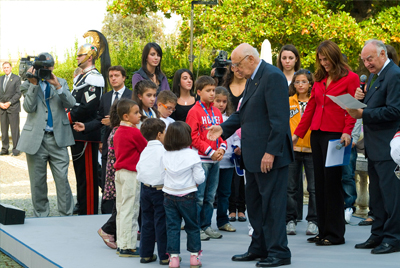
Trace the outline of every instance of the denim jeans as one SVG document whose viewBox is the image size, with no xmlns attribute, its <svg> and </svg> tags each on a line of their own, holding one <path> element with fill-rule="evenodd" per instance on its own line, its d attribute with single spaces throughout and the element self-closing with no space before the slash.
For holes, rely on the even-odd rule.
<svg viewBox="0 0 400 268">
<path fill-rule="evenodd" d="M 298 215 L 297 208 L 299 203 L 303 204 L 303 197 L 299 198 L 297 194 L 299 188 L 303 188 L 303 165 L 306 173 L 307 183 L 307 191 L 309 192 L 309 196 L 308 213 L 306 219 L 308 221 L 317 222 L 316 204 L 315 189 L 314 168 L 313 164 L 312 153 L 294 152 L 295 157 L 295 161 L 289 164 L 288 188 L 287 195 L 288 195 L 287 206 L 286 222 L 293 220 L 295 223 Z"/>
<path fill-rule="evenodd" d="M 231 192 L 231 186 L 234 170 L 234 168 L 229 168 L 225 169 L 220 169 L 219 180 L 217 191 L 218 196 L 217 205 L 217 226 L 220 227 L 224 225 L 229 222 L 227 211 L 228 211 L 229 203 L 229 199 Z"/>
<path fill-rule="evenodd" d="M 199 225 L 198 226 L 197 216 L 196 193 L 193 192 L 181 197 L 167 194 L 164 194 L 164 206 L 166 215 L 167 235 L 167 253 L 172 254 L 180 254 L 180 244 L 181 222 L 183 217 L 185 223 L 185 231 L 187 234 L 187 249 L 189 252 L 196 253 L 201 250 L 201 245 Z"/>
<path fill-rule="evenodd" d="M 350 162 L 349 165 L 345 166 L 342 167 L 342 184 L 344 192 L 345 209 L 346 208 L 353 208 L 353 212 L 355 209 L 354 204 L 357 198 L 357 194 L 355 180 L 355 172 L 357 157 L 357 151 L 355 145 L 351 150 L 350 158 Z"/>
<path fill-rule="evenodd" d="M 197 197 L 197 207 L 199 227 L 204 230 L 210 226 L 211 226 L 211 221 L 213 213 L 213 205 L 218 185 L 219 177 L 219 162 L 214 163 L 201 163 L 205 173 L 205 178 L 206 178 L 204 182 L 198 186 Z"/>
</svg>

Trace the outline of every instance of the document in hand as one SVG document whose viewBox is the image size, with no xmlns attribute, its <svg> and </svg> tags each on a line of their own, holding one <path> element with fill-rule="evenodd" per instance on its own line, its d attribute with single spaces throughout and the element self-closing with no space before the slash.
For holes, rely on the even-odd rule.
<svg viewBox="0 0 400 268">
<path fill-rule="evenodd" d="M 328 144 L 328 147 L 326 160 L 325 167 L 342 166 L 348 165 L 349 164 L 351 151 L 352 141 L 350 143 L 347 147 L 341 147 L 340 145 L 341 141 L 340 139 L 336 139 L 334 140 L 330 140 Z"/>
<path fill-rule="evenodd" d="M 348 94 L 341 95 L 336 97 L 331 95 L 327 95 L 329 98 L 343 109 L 349 108 L 350 109 L 356 109 L 363 108 L 367 107 L 367 105 L 363 103 L 362 103 L 347 93 Z"/>
</svg>

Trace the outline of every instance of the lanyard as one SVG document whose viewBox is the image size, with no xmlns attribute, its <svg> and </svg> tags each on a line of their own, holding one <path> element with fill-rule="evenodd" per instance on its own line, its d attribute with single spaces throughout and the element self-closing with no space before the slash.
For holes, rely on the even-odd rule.
<svg viewBox="0 0 400 268">
<path fill-rule="evenodd" d="M 143 109 L 144 114 L 145 112 L 146 117 L 151 118 L 153 118 L 153 114 L 151 110 L 151 108 L 149 108 L 149 113 L 148 113 Z"/>
<path fill-rule="evenodd" d="M 212 119 L 210 116 L 204 105 L 203 105 L 201 101 L 199 101 L 199 103 L 205 112 L 210 121 L 212 125 L 216 125 L 215 117 L 214 112 L 212 108 L 213 107 L 210 107 L 212 114 Z M 218 148 L 218 138 L 216 141 L 216 148 Z"/>
</svg>

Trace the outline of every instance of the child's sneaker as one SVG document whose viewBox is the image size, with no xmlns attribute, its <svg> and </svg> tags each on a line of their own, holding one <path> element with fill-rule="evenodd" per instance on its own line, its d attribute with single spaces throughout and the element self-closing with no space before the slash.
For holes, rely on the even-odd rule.
<svg viewBox="0 0 400 268">
<path fill-rule="evenodd" d="M 200 260 L 200 255 L 198 254 L 196 255 L 191 255 L 190 260 L 190 268 L 198 268 L 202 266 L 202 264 Z"/>
<path fill-rule="evenodd" d="M 120 257 L 140 257 L 139 251 L 136 249 L 120 249 L 119 254 Z"/>
<path fill-rule="evenodd" d="M 169 267 L 174 268 L 179 268 L 180 266 L 180 261 L 179 256 L 173 256 L 175 257 L 170 257 L 169 262 Z"/>
</svg>

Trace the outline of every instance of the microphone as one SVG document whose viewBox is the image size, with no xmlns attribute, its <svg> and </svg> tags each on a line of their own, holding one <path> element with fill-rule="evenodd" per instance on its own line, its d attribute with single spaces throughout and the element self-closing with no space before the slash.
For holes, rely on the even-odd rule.
<svg viewBox="0 0 400 268">
<path fill-rule="evenodd" d="M 364 89 L 365 87 L 365 83 L 367 79 L 367 76 L 365 75 L 361 75 L 360 80 L 360 87 L 363 93 L 365 93 Z"/>
<path fill-rule="evenodd" d="M 340 143 L 336 145 L 336 149 L 339 150 L 345 146 L 345 142 L 341 142 L 343 143 Z"/>
</svg>

